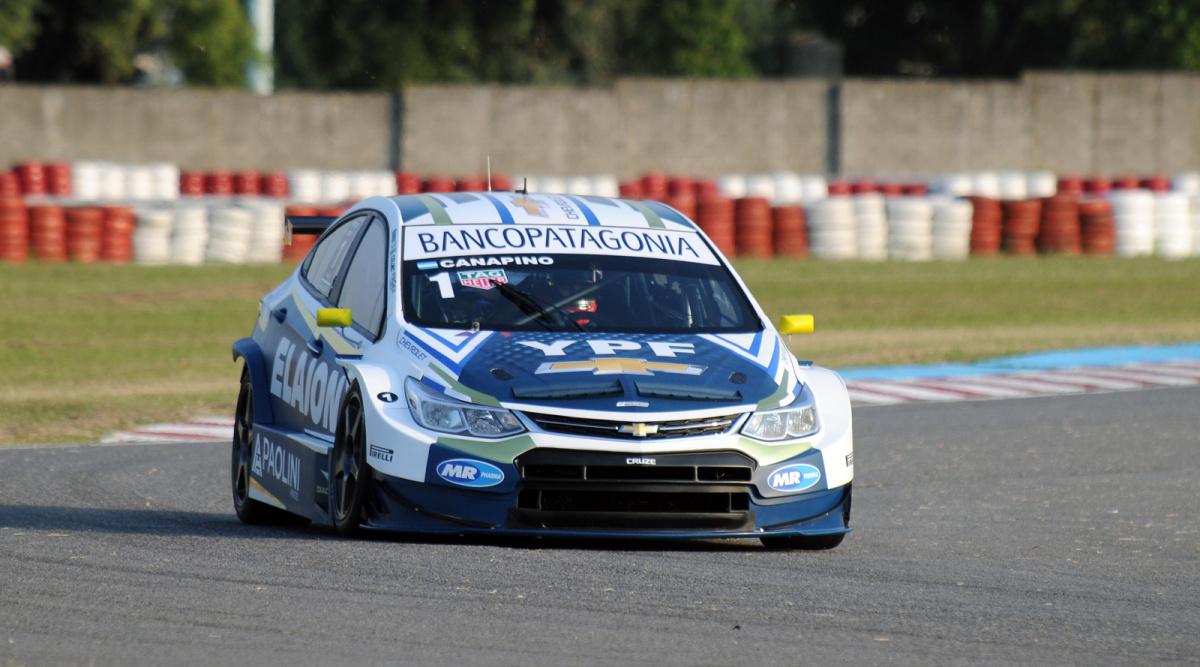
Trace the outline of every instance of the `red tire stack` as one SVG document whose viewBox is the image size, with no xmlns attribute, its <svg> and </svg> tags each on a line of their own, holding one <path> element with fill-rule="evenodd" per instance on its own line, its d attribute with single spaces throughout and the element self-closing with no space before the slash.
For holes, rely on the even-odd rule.
<svg viewBox="0 0 1200 667">
<path fill-rule="evenodd" d="M 46 165 L 46 172 L 47 192 L 51 195 L 61 197 L 69 196 L 73 193 L 71 167 L 69 163 L 61 162 Z"/>
<path fill-rule="evenodd" d="M 1043 199 L 1041 222 L 1036 244 L 1039 251 L 1049 254 L 1070 255 L 1079 255 L 1081 251 L 1079 209 L 1079 199 L 1077 194 L 1061 192 L 1054 196 Z"/>
<path fill-rule="evenodd" d="M 676 209 L 686 217 L 695 221 L 698 206 L 696 198 L 692 195 L 688 194 L 682 194 L 680 195 L 671 195 L 667 197 L 664 203 Z"/>
<path fill-rule="evenodd" d="M 1141 181 L 1137 177 L 1129 176 L 1123 176 L 1116 179 L 1114 183 L 1114 189 L 1124 190 L 1127 189 L 1139 189 L 1141 186 Z"/>
<path fill-rule="evenodd" d="M 969 198 L 973 207 L 973 218 L 969 249 L 971 255 L 980 256 L 993 256 L 999 253 L 1001 247 L 1003 211 L 999 200 L 980 196 L 973 196 Z"/>
<path fill-rule="evenodd" d="M 233 189 L 236 194 L 241 195 L 256 196 L 262 194 L 263 188 L 263 180 L 261 175 L 257 171 L 249 170 L 245 170 L 234 173 L 233 180 Z"/>
<path fill-rule="evenodd" d="M 1082 251 L 1089 255 L 1111 255 L 1115 252 L 1116 242 L 1115 223 L 1111 203 L 1102 199 L 1082 200 L 1079 205 L 1079 215 Z"/>
<path fill-rule="evenodd" d="M 404 195 L 417 194 L 421 192 L 421 180 L 417 175 L 407 171 L 401 170 L 396 170 L 397 194 Z"/>
<path fill-rule="evenodd" d="M 772 218 L 770 202 L 766 198 L 748 197 L 737 200 L 735 212 L 735 244 L 738 255 L 765 258 L 773 256 L 773 237 Z"/>
<path fill-rule="evenodd" d="M 284 245 L 283 252 L 283 262 L 301 262 L 318 239 L 318 235 L 310 234 L 293 234 L 291 245 Z M 285 215 L 289 218 L 296 216 L 305 217 L 318 215 L 318 208 L 303 206 L 290 206 L 285 209 Z"/>
<path fill-rule="evenodd" d="M 132 245 L 132 239 L 135 228 L 135 214 L 131 208 L 119 206 L 103 208 L 103 225 L 100 254 L 103 261 L 118 264 L 128 264 L 132 259 L 133 254 Z"/>
<path fill-rule="evenodd" d="M 235 194 L 234 181 L 234 176 L 231 171 L 223 170 L 215 170 L 207 174 L 205 180 L 205 190 L 207 194 L 219 196 L 231 196 Z"/>
<path fill-rule="evenodd" d="M 884 183 L 879 185 L 878 192 L 886 196 L 900 196 L 904 194 L 904 185 L 897 183 Z"/>
<path fill-rule="evenodd" d="M 47 193 L 47 185 L 45 168 L 42 163 L 35 161 L 30 161 L 18 165 L 17 172 L 20 180 L 23 193 L 27 195 L 42 196 Z"/>
<path fill-rule="evenodd" d="M 473 176 L 469 177 L 464 177 L 457 180 L 454 190 L 460 192 L 471 192 L 486 191 L 487 187 L 487 179 L 483 176 Z"/>
<path fill-rule="evenodd" d="M 14 171 L 0 172 L 0 197 L 11 198 L 22 198 L 23 196 L 19 175 Z"/>
<path fill-rule="evenodd" d="M 67 235 L 66 218 L 62 207 L 51 205 L 29 207 L 30 238 L 31 246 L 36 259 L 43 262 L 64 262 L 67 258 Z"/>
<path fill-rule="evenodd" d="M 715 179 L 703 179 L 695 181 L 694 196 L 698 199 L 708 196 L 720 195 L 718 185 Z"/>
<path fill-rule="evenodd" d="M 200 172 L 191 172 L 185 171 L 180 173 L 180 194 L 183 196 L 199 197 L 205 195 L 206 185 L 206 178 L 204 173 Z"/>
<path fill-rule="evenodd" d="M 735 228 L 735 217 L 736 205 L 734 200 L 723 196 L 715 195 L 702 198 L 698 201 L 696 221 L 701 230 L 705 232 L 721 252 L 727 256 L 732 256 L 736 251 Z"/>
<path fill-rule="evenodd" d="M 634 180 L 630 181 L 621 181 L 618 186 L 620 198 L 638 200 L 645 199 L 643 184 L 640 180 Z"/>
<path fill-rule="evenodd" d="M 288 180 L 286 174 L 281 172 L 272 172 L 264 175 L 262 179 L 262 192 L 265 196 L 282 199 L 287 198 L 290 192 Z"/>
<path fill-rule="evenodd" d="M 904 195 L 915 196 L 924 196 L 928 194 L 928 186 L 923 183 L 907 183 L 902 186 Z"/>
<path fill-rule="evenodd" d="M 1088 179 L 1084 183 L 1084 191 L 1088 194 L 1098 196 L 1102 196 L 1106 195 L 1113 190 L 1113 184 L 1112 180 L 1105 177 L 1096 176 Z"/>
<path fill-rule="evenodd" d="M 808 246 L 805 216 L 803 206 L 780 206 L 772 209 L 773 227 L 773 240 L 775 257 L 804 258 L 808 256 Z"/>
<path fill-rule="evenodd" d="M 643 175 L 641 180 L 644 199 L 659 201 L 665 201 L 669 194 L 669 182 L 667 176 L 661 172 L 650 172 Z"/>
<path fill-rule="evenodd" d="M 73 207 L 65 209 L 66 229 L 66 247 L 68 259 L 82 263 L 93 263 L 99 261 L 101 257 L 101 252 L 104 216 L 104 209 L 93 207 Z"/>
<path fill-rule="evenodd" d="M 443 176 L 432 176 L 423 182 L 421 188 L 422 192 L 446 193 L 455 191 L 455 181 L 451 178 Z"/>
<path fill-rule="evenodd" d="M 513 188 L 512 178 L 506 174 L 493 174 L 491 177 L 491 188 L 495 191 L 511 191 Z"/>
<path fill-rule="evenodd" d="M 850 182 L 843 180 L 837 180 L 836 179 L 828 181 L 827 190 L 829 196 L 851 195 L 853 192 L 853 188 Z"/>
<path fill-rule="evenodd" d="M 24 201 L 21 197 L 0 195 L 0 261 L 12 263 L 22 263 L 27 260 L 29 249 L 29 230 L 28 211 Z"/>
<path fill-rule="evenodd" d="M 1042 200 L 1036 199 L 1006 201 L 1000 203 L 1003 214 L 1002 226 L 1003 250 L 1009 254 L 1022 256 L 1037 255 L 1036 241 L 1040 224 Z"/>
<path fill-rule="evenodd" d="M 1084 193 L 1085 189 L 1085 181 L 1081 177 L 1072 175 L 1066 175 L 1058 177 L 1056 194 L 1069 194 L 1080 195 Z"/>
<path fill-rule="evenodd" d="M 1171 181 L 1169 176 L 1159 174 L 1141 179 L 1141 187 L 1154 192 L 1167 192 L 1171 190 Z"/>
<path fill-rule="evenodd" d="M 857 194 L 874 193 L 879 191 L 879 185 L 874 181 L 870 179 L 861 179 L 853 182 L 851 185 L 852 193 Z"/>
</svg>

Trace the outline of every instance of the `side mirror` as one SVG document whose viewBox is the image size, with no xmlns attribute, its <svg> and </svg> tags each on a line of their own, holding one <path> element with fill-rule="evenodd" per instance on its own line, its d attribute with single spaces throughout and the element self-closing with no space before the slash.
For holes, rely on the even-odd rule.
<svg viewBox="0 0 1200 667">
<path fill-rule="evenodd" d="M 317 312 L 317 325 L 320 327 L 346 327 L 351 326 L 352 320 L 352 314 L 350 309 L 321 308 Z"/>
<path fill-rule="evenodd" d="M 779 327 L 779 332 L 784 335 L 813 333 L 814 329 L 814 319 L 812 315 L 786 315 L 780 318 Z"/>
</svg>

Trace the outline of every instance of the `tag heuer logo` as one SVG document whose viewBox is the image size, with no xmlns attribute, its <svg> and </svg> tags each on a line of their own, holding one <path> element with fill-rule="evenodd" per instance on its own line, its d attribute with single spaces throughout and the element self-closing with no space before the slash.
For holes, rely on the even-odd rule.
<svg viewBox="0 0 1200 667">
<path fill-rule="evenodd" d="M 657 424 L 652 424 L 636 423 L 634 424 L 627 424 L 623 425 L 618 429 L 620 433 L 631 434 L 637 437 L 645 437 L 652 434 L 656 434 L 659 428 Z"/>
</svg>

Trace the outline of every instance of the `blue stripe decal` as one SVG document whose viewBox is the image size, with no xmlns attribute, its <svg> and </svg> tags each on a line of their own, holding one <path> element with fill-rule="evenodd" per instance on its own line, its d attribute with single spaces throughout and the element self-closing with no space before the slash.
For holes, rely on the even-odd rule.
<svg viewBox="0 0 1200 667">
<path fill-rule="evenodd" d="M 446 393 L 447 387 L 437 383 L 431 379 L 427 376 L 423 376 L 421 379 L 421 382 L 434 389 L 441 393 Z"/>
<path fill-rule="evenodd" d="M 501 218 L 502 224 L 515 224 L 515 221 L 512 216 L 503 203 L 493 196 L 489 194 L 483 194 L 484 197 L 493 203 Z"/>
<path fill-rule="evenodd" d="M 783 347 L 777 343 L 774 346 L 774 350 L 772 358 L 767 369 L 767 374 L 774 378 L 779 368 L 782 357 L 781 352 Z"/>
<path fill-rule="evenodd" d="M 576 205 L 582 211 L 589 226 L 600 226 L 601 224 L 594 212 L 582 201 L 577 197 L 566 195 L 565 197 Z"/>
<path fill-rule="evenodd" d="M 394 199 L 399 209 L 403 222 L 409 222 L 419 217 L 430 213 L 428 207 L 418 198 L 414 196 L 402 196 Z"/>
<path fill-rule="evenodd" d="M 461 367 L 443 354 L 435 349 L 417 336 L 411 336 L 410 339 L 430 354 L 453 374 L 457 376 L 461 371 Z"/>
</svg>

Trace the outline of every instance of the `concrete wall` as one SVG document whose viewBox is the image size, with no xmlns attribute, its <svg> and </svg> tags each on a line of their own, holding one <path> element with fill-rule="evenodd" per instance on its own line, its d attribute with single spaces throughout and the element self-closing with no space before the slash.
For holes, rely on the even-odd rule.
<svg viewBox="0 0 1200 667">
<path fill-rule="evenodd" d="M 231 168 L 284 169 L 292 167 L 360 168 L 388 166 L 390 97 L 383 94 L 306 94 L 282 93 L 267 98 L 248 93 L 192 90 L 164 91 L 103 87 L 0 85 L 0 166 L 27 159 L 56 160 L 102 159 L 123 162 L 169 161 L 193 169 Z"/>
<path fill-rule="evenodd" d="M 164 91 L 68 86 L 0 85 L 0 166 L 32 158 L 47 160 L 102 159 L 129 162 L 170 161 L 191 169 L 232 168 L 280 169 L 307 167 L 334 169 L 385 168 L 396 161 L 419 174 L 481 174 L 490 155 L 494 171 L 516 174 L 615 174 L 628 177 L 652 169 L 692 175 L 787 170 L 814 174 L 826 171 L 831 148 L 843 174 L 910 175 L 973 169 L 1047 169 L 1062 173 L 1138 174 L 1200 168 L 1200 76 L 1181 74 L 1030 73 L 1018 81 L 929 81 L 852 79 L 841 83 L 836 124 L 829 124 L 829 84 L 819 80 L 749 82 L 628 79 L 607 88 L 496 86 L 413 86 L 404 93 L 402 114 L 394 114 L 391 95 L 281 93 L 271 96 L 194 90 Z"/>
</svg>

